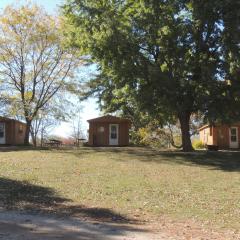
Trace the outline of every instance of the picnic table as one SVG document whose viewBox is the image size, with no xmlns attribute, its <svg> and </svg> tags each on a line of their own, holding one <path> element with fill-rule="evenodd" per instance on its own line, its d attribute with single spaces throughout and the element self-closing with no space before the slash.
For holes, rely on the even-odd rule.
<svg viewBox="0 0 240 240">
<path fill-rule="evenodd" d="M 207 145 L 207 149 L 211 151 L 218 151 L 219 147 L 216 145 Z"/>
<path fill-rule="evenodd" d="M 47 146 L 56 147 L 60 147 L 58 146 L 62 145 L 62 141 L 55 139 L 50 139 L 48 143 L 47 141 L 45 144 Z"/>
<path fill-rule="evenodd" d="M 77 141 L 74 143 L 76 146 L 80 146 L 80 142 L 82 144 L 85 143 L 83 142 L 87 140 L 84 138 L 80 138 L 75 140 Z"/>
</svg>

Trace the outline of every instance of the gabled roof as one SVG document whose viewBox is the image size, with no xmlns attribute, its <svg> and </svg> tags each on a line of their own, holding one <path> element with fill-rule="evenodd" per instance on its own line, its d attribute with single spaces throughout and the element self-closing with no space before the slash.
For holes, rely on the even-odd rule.
<svg viewBox="0 0 240 240">
<path fill-rule="evenodd" d="M 199 128 L 198 127 L 198 131 L 200 131 L 207 128 L 211 126 L 210 124 L 206 124 L 204 125 Z"/>
<path fill-rule="evenodd" d="M 240 124 L 240 122 L 234 122 L 232 123 L 215 123 L 211 124 L 209 123 L 204 125 L 199 128 L 198 127 L 198 131 L 204 130 L 204 129 L 212 127 L 226 126 L 230 127 L 231 126 L 235 127 L 233 126 L 239 126 Z"/>
<path fill-rule="evenodd" d="M 0 117 L 0 121 L 8 122 L 12 121 L 21 123 L 22 124 L 27 124 L 18 120 L 5 117 L 1 116 Z"/>
<path fill-rule="evenodd" d="M 90 123 L 95 122 L 104 122 L 113 123 L 128 122 L 130 123 L 131 121 L 129 119 L 123 118 L 118 117 L 110 115 L 106 115 L 104 116 L 92 119 L 87 120 L 89 123 L 92 122 Z"/>
</svg>

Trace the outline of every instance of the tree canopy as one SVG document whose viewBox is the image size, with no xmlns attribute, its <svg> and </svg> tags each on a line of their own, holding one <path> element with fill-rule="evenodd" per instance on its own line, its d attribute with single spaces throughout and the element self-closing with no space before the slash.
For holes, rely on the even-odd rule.
<svg viewBox="0 0 240 240">
<path fill-rule="evenodd" d="M 213 121 L 228 114 L 237 116 L 240 111 L 232 110 L 230 106 L 239 106 L 239 64 L 240 42 L 239 1 L 219 0 L 208 1 L 188 0 L 128 0 L 122 1 L 70 0 L 64 7 L 64 13 L 68 20 L 69 26 L 68 30 L 69 42 L 80 49 L 83 53 L 91 56 L 91 60 L 99 65 L 99 77 L 88 82 L 89 94 L 97 93 L 104 108 L 111 111 L 119 109 L 123 106 L 137 104 L 138 108 L 149 116 L 156 118 L 162 121 L 178 119 L 181 125 L 183 151 L 192 151 L 189 129 L 189 122 L 191 114 L 200 112 Z"/>
<path fill-rule="evenodd" d="M 47 103 L 60 91 L 66 90 L 71 84 L 73 75 L 77 67 L 81 62 L 74 54 L 73 48 L 66 49 L 64 45 L 64 36 L 62 30 L 61 19 L 49 15 L 41 8 L 35 5 L 28 4 L 23 6 L 17 7 L 8 6 L 3 12 L 0 17 L 0 66 L 1 94 L 10 104 L 8 110 L 14 115 L 24 119 L 26 121 L 27 127 L 25 138 L 25 144 L 29 144 L 29 135 L 31 124 L 34 119 L 38 114 L 39 110 L 44 109 Z"/>
</svg>

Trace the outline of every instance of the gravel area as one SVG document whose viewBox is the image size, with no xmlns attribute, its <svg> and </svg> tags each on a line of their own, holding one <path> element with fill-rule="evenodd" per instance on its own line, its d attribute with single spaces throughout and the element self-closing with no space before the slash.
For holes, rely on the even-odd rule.
<svg viewBox="0 0 240 240">
<path fill-rule="evenodd" d="M 149 223 L 148 225 L 140 225 L 116 223 L 108 223 L 80 220 L 82 219 L 71 217 L 58 217 L 44 214 L 44 215 L 26 213 L 15 211 L 8 211 L 4 210 L 0 212 L 0 239 L 7 240 L 227 240 L 240 240 L 240 236 L 239 232 L 225 231 L 215 231 L 207 230 L 192 221 L 179 222 L 162 219 L 158 222 Z"/>
<path fill-rule="evenodd" d="M 138 239 L 140 240 L 149 239 L 155 240 L 170 239 L 162 234 L 152 233 L 136 226 L 119 224 L 90 222 L 82 221 L 75 218 L 61 218 L 43 215 L 26 214 L 17 212 L 11 212 L 4 211 L 0 213 L 0 239 L 9 240 L 51 240 L 55 239 L 68 240 L 118 240 L 131 240 Z"/>
</svg>

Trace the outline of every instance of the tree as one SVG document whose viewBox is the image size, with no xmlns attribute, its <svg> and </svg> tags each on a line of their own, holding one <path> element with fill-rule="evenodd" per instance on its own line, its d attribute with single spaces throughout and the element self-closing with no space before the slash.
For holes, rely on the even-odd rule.
<svg viewBox="0 0 240 240">
<path fill-rule="evenodd" d="M 18 7 L 7 7 L 4 11 L 0 18 L 0 74 L 4 88 L 3 93 L 10 103 L 11 113 L 15 112 L 26 121 L 26 125 L 25 144 L 29 144 L 29 135 L 32 122 L 38 114 L 39 110 L 43 109 L 46 105 L 58 92 L 66 90 L 66 84 L 70 84 L 74 72 L 79 62 L 73 54 L 73 50 L 64 48 L 63 36 L 61 29 L 61 23 L 60 19 L 49 16 L 43 9 L 35 5 L 29 5 Z"/>
<path fill-rule="evenodd" d="M 75 114 L 71 115 L 73 116 L 72 123 L 72 127 L 73 131 L 71 136 L 74 138 L 76 144 L 78 145 L 80 140 L 84 138 L 84 135 L 82 127 L 82 123 L 81 112 L 82 108 L 79 104 L 75 109 Z"/>
<path fill-rule="evenodd" d="M 238 11 L 240 2 L 225 0 L 220 1 L 174 0 L 134 0 L 118 1 L 70 0 L 64 7 L 64 12 L 69 24 L 69 37 L 72 44 L 76 45 L 86 54 L 90 54 L 94 62 L 98 63 L 100 73 L 99 78 L 90 82 L 90 93 L 92 87 L 97 89 L 104 108 L 122 105 L 117 92 L 121 91 L 126 95 L 130 94 L 141 110 L 146 113 L 154 119 L 161 119 L 162 124 L 176 119 L 180 121 L 183 151 L 192 151 L 189 121 L 192 115 L 201 112 L 207 117 L 216 116 L 221 112 L 227 112 L 222 103 L 220 111 L 217 102 L 235 104 L 239 105 L 238 96 L 234 99 L 230 97 L 235 92 L 235 96 L 240 92 L 236 86 L 229 88 L 225 81 L 226 77 L 232 81 L 232 87 L 237 75 L 232 73 L 239 68 L 239 33 L 239 19 Z M 230 37 L 234 34 L 234 40 Z"/>
<path fill-rule="evenodd" d="M 55 97 L 50 100 L 45 106 L 38 111 L 38 113 L 34 119 L 33 119 L 30 130 L 31 136 L 32 141 L 34 146 L 37 146 L 37 140 L 40 139 L 40 145 L 43 146 L 43 142 L 45 138 L 46 138 L 50 130 L 55 127 L 61 122 L 63 122 L 68 120 L 72 117 L 71 111 L 73 103 L 65 97 L 69 97 L 69 94 L 66 96 L 57 93 Z"/>
<path fill-rule="evenodd" d="M 38 115 L 36 116 L 32 122 L 30 130 L 32 141 L 33 145 L 36 147 L 38 143 L 38 139 L 40 139 L 40 143 L 41 147 L 43 146 L 43 142 L 49 130 L 57 125 L 57 123 L 58 123 L 56 119 L 51 117 L 45 112 L 39 111 Z"/>
</svg>

